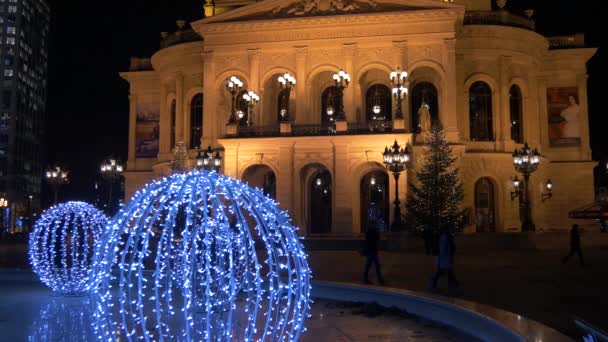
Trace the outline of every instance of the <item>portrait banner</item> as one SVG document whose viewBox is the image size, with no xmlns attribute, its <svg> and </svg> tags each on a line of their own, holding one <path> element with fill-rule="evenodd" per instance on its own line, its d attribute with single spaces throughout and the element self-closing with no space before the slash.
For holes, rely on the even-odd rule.
<svg viewBox="0 0 608 342">
<path fill-rule="evenodd" d="M 159 130 L 160 110 L 160 105 L 157 103 L 138 103 L 136 109 L 136 143 L 135 152 L 136 158 L 156 158 L 159 150 L 159 140 L 160 134 Z"/>
<path fill-rule="evenodd" d="M 556 87 L 547 89 L 547 104 L 549 133 L 550 147 L 579 147 L 581 142 L 580 123 L 580 107 L 577 87 Z"/>
</svg>

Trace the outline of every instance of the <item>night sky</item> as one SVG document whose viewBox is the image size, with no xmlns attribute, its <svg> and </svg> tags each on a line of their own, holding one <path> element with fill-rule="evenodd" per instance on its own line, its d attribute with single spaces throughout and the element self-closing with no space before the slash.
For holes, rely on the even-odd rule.
<svg viewBox="0 0 608 342">
<path fill-rule="evenodd" d="M 66 167 L 71 171 L 71 184 L 62 189 L 61 199 L 92 200 L 93 181 L 98 177 L 99 164 L 105 157 L 114 156 L 125 162 L 127 157 L 129 107 L 128 102 L 128 84 L 118 76 L 119 72 L 128 70 L 130 57 L 150 57 L 159 47 L 160 31 L 175 31 L 175 20 L 193 21 L 202 17 L 204 0 L 133 0 L 115 1 L 49 0 L 51 7 L 51 30 L 46 137 L 46 165 L 57 163 Z M 532 8 L 536 10 L 537 31 L 546 35 L 558 35 L 582 32 L 586 34 L 587 46 L 599 48 L 602 31 L 596 13 L 600 13 L 600 1 L 578 1 L 550 1 L 510 0 L 507 7 L 514 11 Z M 601 87 L 600 78 L 605 75 L 606 65 L 605 51 L 602 47 L 588 65 L 591 137 L 592 147 L 596 161 L 608 155 L 608 138 L 605 132 L 608 122 L 607 116 L 601 107 L 600 96 Z"/>
</svg>

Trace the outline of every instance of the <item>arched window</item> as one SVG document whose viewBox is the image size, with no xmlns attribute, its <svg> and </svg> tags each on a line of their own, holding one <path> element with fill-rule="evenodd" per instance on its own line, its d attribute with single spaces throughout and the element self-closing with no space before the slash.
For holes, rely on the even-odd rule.
<svg viewBox="0 0 608 342">
<path fill-rule="evenodd" d="M 247 126 L 248 124 L 248 105 L 247 101 L 243 98 L 243 95 L 247 94 L 247 90 L 243 90 L 237 95 L 236 102 L 236 109 L 237 119 L 239 119 L 239 126 Z"/>
<path fill-rule="evenodd" d="M 191 99 L 190 113 L 190 126 L 191 130 L 190 135 L 190 148 L 195 149 L 199 148 L 201 141 L 202 135 L 203 113 L 203 94 L 198 94 Z"/>
<path fill-rule="evenodd" d="M 480 178 L 475 185 L 475 208 L 477 232 L 491 232 L 495 231 L 495 223 L 496 219 L 494 198 L 495 200 L 494 186 L 491 180 L 487 178 Z"/>
<path fill-rule="evenodd" d="M 380 84 L 375 84 L 368 88 L 366 92 L 366 118 L 368 122 L 376 120 L 388 121 L 392 119 L 392 103 L 391 90 L 387 86 Z"/>
<path fill-rule="evenodd" d="M 490 141 L 494 140 L 493 133 L 492 93 L 490 88 L 485 82 L 478 81 L 471 85 L 469 90 L 470 126 L 470 140 L 475 141 Z"/>
<path fill-rule="evenodd" d="M 424 104 L 428 105 L 428 110 L 429 110 L 432 122 L 438 120 L 439 110 L 438 94 L 437 90 L 433 84 L 429 82 L 420 82 L 414 86 L 411 92 L 411 105 L 410 110 L 412 121 L 412 132 L 420 133 L 420 122 L 418 113 Z"/>
<path fill-rule="evenodd" d="M 172 150 L 175 145 L 176 141 L 176 101 L 175 99 L 171 101 L 170 112 L 170 123 L 171 127 L 170 138 L 170 147 Z"/>
<path fill-rule="evenodd" d="M 288 114 L 287 111 L 290 110 L 289 105 L 289 100 L 290 90 L 288 89 L 284 89 L 279 92 L 277 100 L 277 117 L 279 122 L 282 120 L 283 116 Z"/>
<path fill-rule="evenodd" d="M 512 140 L 518 143 L 523 143 L 523 108 L 521 91 L 518 85 L 513 85 L 510 89 L 510 114 L 511 136 Z"/>
<path fill-rule="evenodd" d="M 322 96 L 322 113 L 321 111 L 322 124 L 325 125 L 333 124 L 335 120 L 337 113 L 338 109 L 342 102 L 342 98 L 341 98 L 337 89 L 335 86 L 330 86 L 323 91 Z"/>
</svg>

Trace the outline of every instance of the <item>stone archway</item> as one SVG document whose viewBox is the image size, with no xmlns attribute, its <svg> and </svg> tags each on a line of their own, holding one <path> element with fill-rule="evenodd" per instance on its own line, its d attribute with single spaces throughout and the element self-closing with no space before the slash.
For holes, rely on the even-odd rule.
<svg viewBox="0 0 608 342">
<path fill-rule="evenodd" d="M 361 233 L 365 233 L 368 227 L 372 225 L 376 226 L 379 230 L 384 230 L 388 227 L 390 206 L 389 201 L 389 177 L 385 170 L 375 170 L 367 173 L 361 178 L 360 187 L 360 205 L 361 225 L 360 229 Z"/>
<path fill-rule="evenodd" d="M 243 173 L 242 177 L 242 181 L 246 183 L 251 187 L 257 188 L 261 190 L 265 195 L 273 199 L 276 199 L 276 176 L 272 169 L 269 166 L 261 164 L 256 164 L 248 167 Z"/>
<path fill-rule="evenodd" d="M 332 176 L 328 169 L 324 166 L 319 164 L 310 164 L 302 169 L 301 177 L 303 198 L 302 203 L 305 220 L 305 224 L 308 234 L 330 234 L 332 231 L 333 207 L 333 181 Z"/>
<path fill-rule="evenodd" d="M 476 228 L 477 232 L 496 232 L 496 188 L 493 181 L 489 178 L 485 177 L 479 179 L 475 184 L 474 192 L 475 216 Z"/>
</svg>

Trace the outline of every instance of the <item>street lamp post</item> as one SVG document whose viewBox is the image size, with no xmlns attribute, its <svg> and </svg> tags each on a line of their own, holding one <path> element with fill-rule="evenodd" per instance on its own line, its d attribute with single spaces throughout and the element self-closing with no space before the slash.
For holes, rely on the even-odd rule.
<svg viewBox="0 0 608 342">
<path fill-rule="evenodd" d="M 335 83 L 335 86 L 338 91 L 340 101 L 339 101 L 336 115 L 338 120 L 342 121 L 346 120 L 346 116 L 344 110 L 344 89 L 348 88 L 351 79 L 349 74 L 342 70 L 341 70 L 333 75 L 333 79 Z"/>
<path fill-rule="evenodd" d="M 243 82 L 235 76 L 231 76 L 226 82 L 226 86 L 227 90 L 231 93 L 232 98 L 232 102 L 231 113 L 229 120 L 229 124 L 233 124 L 237 122 L 236 109 L 236 102 L 237 96 L 240 92 L 243 86 Z"/>
<path fill-rule="evenodd" d="M 399 67 L 395 70 L 390 73 L 390 78 L 392 85 L 392 90 L 393 96 L 397 102 L 395 117 L 397 119 L 403 119 L 403 110 L 402 110 L 404 98 L 408 95 L 408 87 L 409 83 L 407 80 L 408 73 L 404 70 L 402 71 Z"/>
<path fill-rule="evenodd" d="M 249 90 L 247 93 L 243 94 L 243 98 L 247 103 L 248 112 L 247 115 L 247 126 L 252 126 L 253 124 L 253 108 L 258 104 L 260 99 L 257 93 L 256 94 L 253 90 Z"/>
<path fill-rule="evenodd" d="M 516 149 L 513 154 L 513 162 L 515 170 L 523 175 L 523 189 L 519 192 L 520 200 L 520 218 L 522 222 L 522 231 L 534 231 L 535 227 L 532 218 L 529 194 L 529 181 L 531 174 L 537 170 L 540 163 L 540 155 L 537 149 L 531 150 L 527 143 L 525 143 L 523 148 L 518 150 Z M 521 190 L 521 185 L 517 179 L 517 177 L 514 186 L 517 180 L 517 188 Z"/>
<path fill-rule="evenodd" d="M 406 170 L 410 162 L 411 154 L 408 147 L 400 148 L 400 146 L 396 140 L 391 148 L 386 147 L 383 156 L 384 163 L 388 171 L 393 173 L 395 181 L 395 190 L 394 213 L 394 218 L 392 228 L 392 230 L 397 230 L 402 226 L 398 184 L 400 173 Z"/>
<path fill-rule="evenodd" d="M 108 183 L 109 187 L 109 191 L 108 212 L 111 213 L 113 212 L 112 199 L 113 188 L 113 184 L 120 179 L 121 175 L 124 170 L 123 166 L 118 163 L 116 159 L 109 159 L 109 160 L 102 162 L 100 170 L 101 170 L 101 175 L 104 180 Z"/>
<path fill-rule="evenodd" d="M 47 182 L 52 189 L 54 193 L 54 204 L 57 204 L 58 198 L 58 194 L 60 187 L 68 183 L 69 183 L 68 174 L 68 170 L 63 170 L 58 166 L 54 166 L 47 170 L 45 176 Z"/>
<path fill-rule="evenodd" d="M 288 122 L 290 119 L 290 103 L 289 105 L 290 98 L 290 94 L 294 87 L 295 87 L 296 81 L 295 77 L 288 73 L 286 73 L 278 77 L 278 81 L 282 89 L 286 91 L 286 95 L 284 98 L 286 103 L 282 103 L 280 113 L 282 123 L 283 122 Z"/>
<path fill-rule="evenodd" d="M 196 169 L 214 170 L 218 173 L 221 168 L 222 164 L 222 158 L 219 152 L 220 151 L 216 151 L 215 156 L 213 155 L 213 151 L 210 144 L 207 149 L 202 153 L 199 151 L 196 158 Z"/>
</svg>

